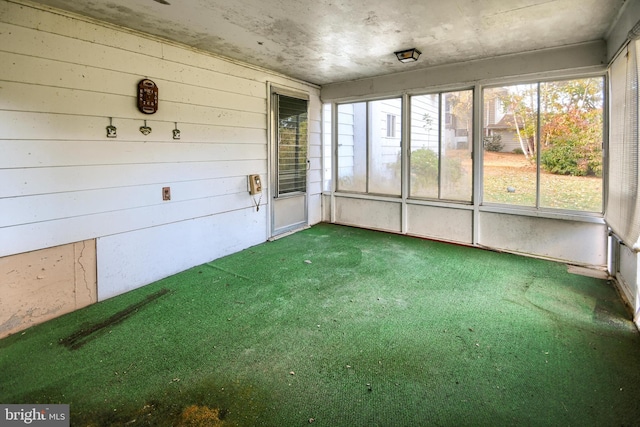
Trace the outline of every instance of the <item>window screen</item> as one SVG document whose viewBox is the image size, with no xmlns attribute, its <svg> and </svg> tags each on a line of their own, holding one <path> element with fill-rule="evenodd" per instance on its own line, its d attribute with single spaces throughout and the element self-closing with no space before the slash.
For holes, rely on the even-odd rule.
<svg viewBox="0 0 640 427">
<path fill-rule="evenodd" d="M 412 198 L 441 199 L 470 202 L 472 197 L 472 118 L 473 94 L 471 90 L 411 96 L 411 107 L 410 194 Z"/>
<path fill-rule="evenodd" d="M 488 88 L 484 90 L 483 129 L 483 194 L 485 202 L 542 208 L 601 213 L 603 188 L 603 121 L 604 79 L 600 77 L 553 81 Z"/>
<path fill-rule="evenodd" d="M 345 104 L 338 105 L 338 175 L 337 190 L 344 191 L 396 196 L 401 196 L 401 133 L 402 101 L 400 97 L 391 99 Z"/>
</svg>

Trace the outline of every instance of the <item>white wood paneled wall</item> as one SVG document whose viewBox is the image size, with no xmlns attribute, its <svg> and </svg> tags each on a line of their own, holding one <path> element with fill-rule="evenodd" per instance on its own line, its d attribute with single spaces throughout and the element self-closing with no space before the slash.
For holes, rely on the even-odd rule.
<svg viewBox="0 0 640 427">
<path fill-rule="evenodd" d="M 97 237 L 98 291 L 101 299 L 132 289 L 206 261 L 265 241 L 269 235 L 266 207 L 257 212 L 247 191 L 246 174 L 260 173 L 268 183 L 267 82 L 310 93 L 310 169 L 309 218 L 311 224 L 321 221 L 321 107 L 318 88 L 280 75 L 119 28 L 27 3 L 0 1 L 0 184 L 0 257 Z M 144 78 L 151 78 L 159 87 L 159 110 L 151 116 L 140 113 L 136 106 L 137 82 Z M 105 137 L 110 116 L 118 131 L 116 140 Z M 138 130 L 145 121 L 154 130 L 147 137 Z M 162 201 L 162 187 L 171 187 L 171 201 Z M 176 125 L 181 131 L 181 140 L 173 141 L 171 131 Z"/>
</svg>

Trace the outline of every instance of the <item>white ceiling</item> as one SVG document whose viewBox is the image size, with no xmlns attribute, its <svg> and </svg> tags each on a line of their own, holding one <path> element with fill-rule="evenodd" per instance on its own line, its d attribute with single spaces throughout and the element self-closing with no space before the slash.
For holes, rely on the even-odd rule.
<svg viewBox="0 0 640 427">
<path fill-rule="evenodd" d="M 383 1 L 325 0 L 36 0 L 36 2 L 85 15 L 277 71 L 319 85 L 463 61 L 605 39 L 626 0 L 389 0 Z M 392 52 L 415 47 L 424 52 L 417 63 L 400 64 Z"/>
</svg>

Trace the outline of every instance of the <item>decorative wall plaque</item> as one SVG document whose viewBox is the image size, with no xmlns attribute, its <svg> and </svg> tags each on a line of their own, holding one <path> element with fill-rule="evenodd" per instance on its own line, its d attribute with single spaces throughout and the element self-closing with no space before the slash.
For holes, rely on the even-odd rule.
<svg viewBox="0 0 640 427">
<path fill-rule="evenodd" d="M 138 84 L 138 108 L 142 113 L 147 114 L 152 114 L 156 112 L 158 108 L 158 88 L 154 82 L 148 79 L 142 79 Z"/>
</svg>

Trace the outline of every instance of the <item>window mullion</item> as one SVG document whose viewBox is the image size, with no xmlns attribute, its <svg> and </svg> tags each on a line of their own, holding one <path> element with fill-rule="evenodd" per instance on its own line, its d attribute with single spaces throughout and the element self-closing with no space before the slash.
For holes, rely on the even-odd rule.
<svg viewBox="0 0 640 427">
<path fill-rule="evenodd" d="M 278 171 L 280 170 L 280 154 L 281 146 L 280 148 L 281 135 L 279 121 L 279 99 L 278 95 L 274 93 L 272 97 L 273 107 L 274 114 L 275 120 L 274 126 L 276 135 L 275 150 L 276 151 L 274 160 L 276 164 L 275 170 Z M 275 190 L 276 198 L 280 193 L 280 184 L 279 173 L 277 173 L 275 179 Z"/>
<path fill-rule="evenodd" d="M 541 138 L 541 85 L 539 81 L 537 84 L 537 111 L 536 134 L 536 200 L 536 209 L 539 209 L 541 205 L 540 197 L 541 193 L 541 146 L 540 142 Z"/>
<path fill-rule="evenodd" d="M 442 119 L 443 115 L 442 92 L 438 96 L 438 124 L 437 122 L 438 130 L 438 171 L 437 175 L 438 197 L 437 195 L 439 201 L 442 197 L 442 191 L 441 187 L 442 183 Z"/>
<path fill-rule="evenodd" d="M 370 114 L 371 116 L 370 102 L 367 102 L 365 109 L 365 123 L 365 153 L 366 158 L 365 173 L 365 193 L 369 194 L 370 190 L 370 177 L 371 171 L 370 167 L 371 163 L 371 132 L 370 134 L 371 119 Z"/>
</svg>

